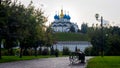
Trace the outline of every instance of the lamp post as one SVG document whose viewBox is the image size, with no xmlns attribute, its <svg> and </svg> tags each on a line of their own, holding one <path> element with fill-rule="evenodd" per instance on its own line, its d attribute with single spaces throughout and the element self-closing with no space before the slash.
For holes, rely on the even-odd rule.
<svg viewBox="0 0 120 68">
<path fill-rule="evenodd" d="M 99 17 L 99 14 L 96 14 L 95 16 L 97 21 L 101 22 L 100 26 L 101 24 L 101 44 L 102 42 L 101 47 L 101 57 L 105 56 L 104 55 L 104 46 L 103 48 L 104 44 L 104 40 L 103 27 L 103 17 L 101 17 L 103 16 Z"/>
</svg>

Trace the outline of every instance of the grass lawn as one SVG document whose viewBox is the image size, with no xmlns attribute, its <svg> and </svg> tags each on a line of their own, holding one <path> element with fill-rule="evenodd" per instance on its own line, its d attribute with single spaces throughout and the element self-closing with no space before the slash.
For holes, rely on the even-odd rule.
<svg viewBox="0 0 120 68">
<path fill-rule="evenodd" d="M 7 62 L 17 61 L 22 60 L 29 60 L 41 58 L 45 58 L 56 57 L 54 56 L 36 56 L 38 57 L 32 56 L 24 56 L 21 58 L 18 57 L 20 56 L 2 56 L 2 59 L 0 59 L 0 63 Z"/>
<path fill-rule="evenodd" d="M 89 41 L 90 39 L 88 35 L 87 34 L 75 33 L 70 33 L 58 32 L 59 33 L 55 33 L 54 36 L 57 41 Z"/>
<path fill-rule="evenodd" d="M 89 60 L 88 63 L 87 68 L 120 68 L 120 56 L 104 56 L 103 58 L 99 56 L 100 57 L 96 57 Z"/>
</svg>

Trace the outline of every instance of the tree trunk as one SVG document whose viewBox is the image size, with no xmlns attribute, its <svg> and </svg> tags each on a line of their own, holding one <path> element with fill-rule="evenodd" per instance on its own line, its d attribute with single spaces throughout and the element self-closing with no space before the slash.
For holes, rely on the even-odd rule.
<svg viewBox="0 0 120 68">
<path fill-rule="evenodd" d="M 20 58 L 22 58 L 22 52 L 23 48 L 21 46 L 20 48 Z"/>
<path fill-rule="evenodd" d="M 35 57 L 37 57 L 37 47 L 35 47 Z"/>
<path fill-rule="evenodd" d="M 1 39 L 0 42 L 0 60 L 2 58 L 1 55 Z M 0 1 L 0 7 L 1 5 L 1 0 Z"/>
<path fill-rule="evenodd" d="M 15 55 L 13 53 L 13 49 L 11 47 L 10 49 L 9 53 L 10 51 L 10 56 Z"/>
<path fill-rule="evenodd" d="M 7 50 L 7 55 L 10 56 L 10 51 L 8 47 Z"/>
<path fill-rule="evenodd" d="M 42 49 L 40 45 L 39 51 L 39 55 L 42 55 Z"/>
<path fill-rule="evenodd" d="M 1 40 L 0 43 L 0 59 L 2 59 L 1 50 Z"/>
<path fill-rule="evenodd" d="M 25 47 L 23 53 L 24 56 L 27 56 L 28 55 L 27 51 L 27 47 Z"/>
</svg>

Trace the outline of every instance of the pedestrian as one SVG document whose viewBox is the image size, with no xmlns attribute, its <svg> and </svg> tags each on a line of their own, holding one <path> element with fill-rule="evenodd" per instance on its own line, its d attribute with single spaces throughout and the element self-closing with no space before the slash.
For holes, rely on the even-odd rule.
<svg viewBox="0 0 120 68">
<path fill-rule="evenodd" d="M 81 63 L 85 63 L 85 55 L 82 51 L 81 56 Z"/>
<path fill-rule="evenodd" d="M 80 49 L 77 49 L 78 59 L 81 60 L 81 53 Z"/>
<path fill-rule="evenodd" d="M 81 52 L 79 48 L 77 51 L 78 55 L 78 59 L 82 62 L 80 63 L 84 63 L 85 61 L 85 55 L 82 51 Z"/>
</svg>

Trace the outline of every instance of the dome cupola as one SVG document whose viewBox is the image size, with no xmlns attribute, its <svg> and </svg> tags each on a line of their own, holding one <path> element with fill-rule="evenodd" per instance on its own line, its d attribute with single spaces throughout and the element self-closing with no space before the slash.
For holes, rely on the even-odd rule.
<svg viewBox="0 0 120 68">
<path fill-rule="evenodd" d="M 67 15 L 65 13 L 63 17 L 65 19 L 67 19 Z"/>
<path fill-rule="evenodd" d="M 54 17 L 55 20 L 59 20 L 59 15 L 56 14 Z"/>
<path fill-rule="evenodd" d="M 67 14 L 67 19 L 70 20 L 72 18 L 68 15 Z"/>
</svg>

